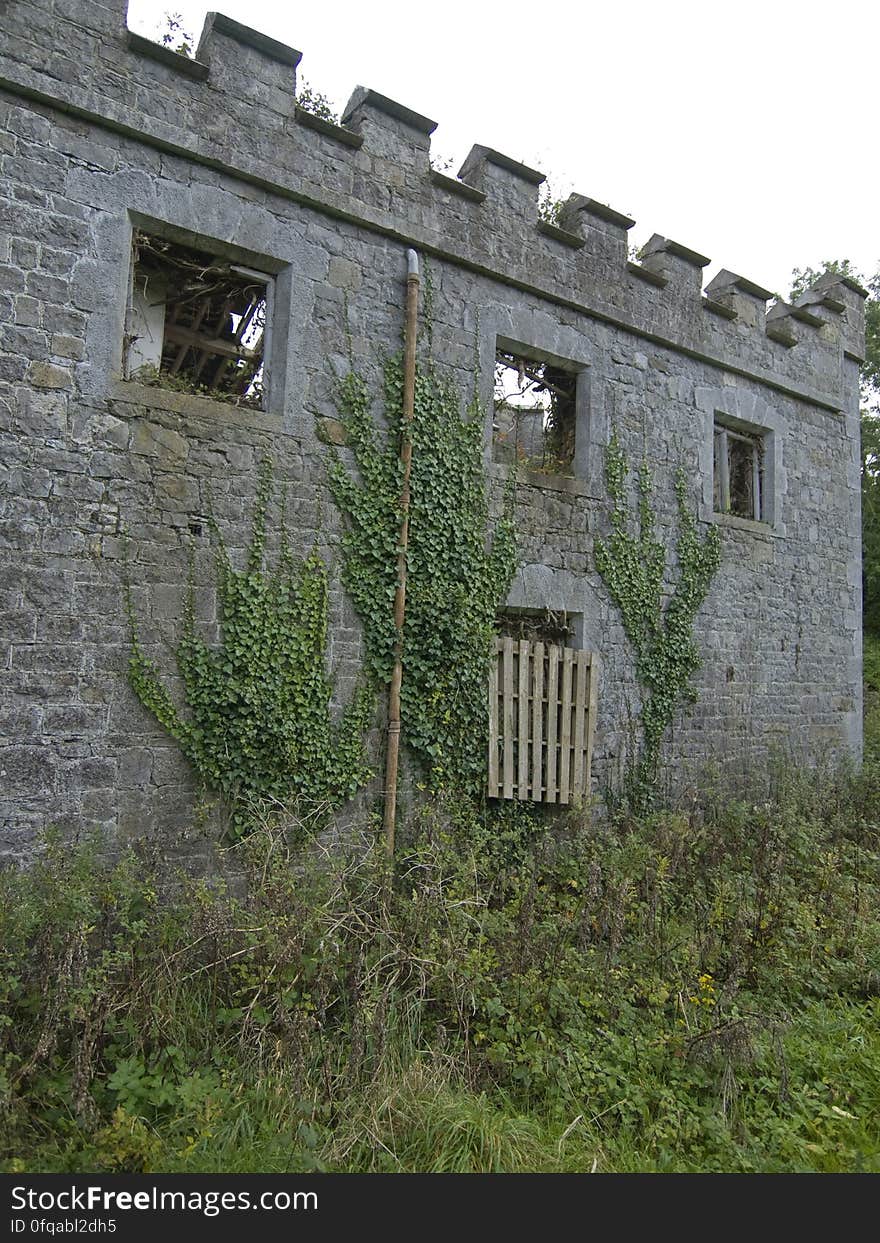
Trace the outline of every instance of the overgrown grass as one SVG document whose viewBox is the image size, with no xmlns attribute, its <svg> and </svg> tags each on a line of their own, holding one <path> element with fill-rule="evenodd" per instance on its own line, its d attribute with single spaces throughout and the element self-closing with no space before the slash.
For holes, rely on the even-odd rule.
<svg viewBox="0 0 880 1243">
<path fill-rule="evenodd" d="M 393 883 L 367 837 L 341 848 L 288 852 L 282 830 L 269 824 L 229 853 L 233 885 L 179 879 L 160 901 L 159 869 L 143 847 L 110 864 L 89 847 L 50 842 L 34 869 L 0 877 L 0 1167 L 10 1171 L 607 1170 L 880 1170 L 880 790 L 875 766 L 861 774 L 789 777 L 774 803 L 708 806 L 695 813 L 597 824 L 582 816 L 554 829 L 528 813 L 439 806 L 408 827 Z"/>
<path fill-rule="evenodd" d="M 880 766 L 880 636 L 866 632 L 864 639 L 864 691 L 865 699 L 864 714 L 865 736 L 865 754 L 869 763 Z"/>
</svg>

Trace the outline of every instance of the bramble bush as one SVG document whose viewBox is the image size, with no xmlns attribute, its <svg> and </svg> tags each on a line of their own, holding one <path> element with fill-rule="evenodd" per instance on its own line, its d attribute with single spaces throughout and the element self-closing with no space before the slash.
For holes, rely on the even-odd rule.
<svg viewBox="0 0 880 1243">
<path fill-rule="evenodd" d="M 134 847 L 116 861 L 51 839 L 34 867 L 0 877 L 0 1048 L 1 1168 L 20 1171 L 453 1170 L 880 1170 L 880 1037 L 880 784 L 870 768 L 861 775 L 788 775 L 771 803 L 710 803 L 686 816 L 668 812 L 595 824 L 578 815 L 562 826 L 517 806 L 478 814 L 471 803 L 441 802 L 404 826 L 393 881 L 371 831 L 335 846 L 292 849 L 271 820 L 229 851 L 235 885 L 164 876 L 145 847 Z"/>
</svg>

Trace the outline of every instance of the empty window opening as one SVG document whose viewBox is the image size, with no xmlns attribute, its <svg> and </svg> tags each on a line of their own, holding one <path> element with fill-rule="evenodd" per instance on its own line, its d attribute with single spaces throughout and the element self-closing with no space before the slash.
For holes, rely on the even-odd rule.
<svg viewBox="0 0 880 1243">
<path fill-rule="evenodd" d="M 726 426 L 716 418 L 714 428 L 713 508 L 716 512 L 756 521 L 765 521 L 766 509 L 764 487 L 764 436 L 760 433 L 749 433 Z"/>
<path fill-rule="evenodd" d="M 539 358 L 530 358 L 501 349 L 496 352 L 495 369 L 493 436 L 493 460 L 503 462 L 518 462 L 531 471 L 572 475 L 575 452 L 577 373 L 552 364 Z"/>
<path fill-rule="evenodd" d="M 264 363 L 271 278 L 218 256 L 136 230 L 133 239 L 133 278 L 126 364 L 127 377 L 256 408 L 264 408 Z"/>
<path fill-rule="evenodd" d="M 598 658 L 592 653 L 571 647 L 574 629 L 570 614 L 536 610 L 502 615 L 498 620 L 494 659 L 490 668 L 488 786 L 488 797 L 553 804 L 578 802 L 589 795 L 598 685 Z"/>
<path fill-rule="evenodd" d="M 575 635 L 575 616 L 564 610 L 555 610 L 546 608 L 539 610 L 511 610 L 500 613 L 496 620 L 495 628 L 499 635 L 560 646 L 572 646 Z"/>
</svg>

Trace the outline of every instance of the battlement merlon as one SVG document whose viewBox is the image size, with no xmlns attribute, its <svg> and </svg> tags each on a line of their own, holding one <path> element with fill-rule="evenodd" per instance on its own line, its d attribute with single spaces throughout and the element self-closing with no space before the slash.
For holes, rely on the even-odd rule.
<svg viewBox="0 0 880 1243">
<path fill-rule="evenodd" d="M 702 289 L 702 271 L 710 262 L 709 258 L 679 243 L 655 233 L 641 249 L 640 258 L 643 267 L 663 277 L 667 280 L 690 288 L 698 295 Z"/>
<path fill-rule="evenodd" d="M 612 263 L 624 270 L 628 256 L 628 232 L 636 223 L 634 219 L 590 197 L 576 193 L 569 196 L 560 212 L 559 222 L 564 227 L 585 237 L 588 247 L 595 253 L 603 255 Z"/>
<path fill-rule="evenodd" d="M 816 280 L 813 285 L 796 299 L 794 305 L 796 310 L 807 311 L 822 319 L 832 332 L 838 331 L 845 356 L 861 364 L 865 359 L 865 303 L 869 293 L 852 277 L 828 271 Z"/>
<path fill-rule="evenodd" d="M 639 265 L 628 262 L 627 233 L 635 221 L 595 199 L 573 194 L 561 208 L 556 229 L 538 221 L 537 202 L 543 174 L 487 146 L 474 146 L 456 180 L 429 168 L 432 120 L 363 86 L 354 91 L 339 127 L 304 112 L 294 103 L 299 52 L 218 13 L 208 14 L 195 61 L 131 35 L 124 29 L 124 4 L 78 6 L 71 0 L 9 0 L 4 15 L 6 39 L 0 53 L 0 91 L 104 128 L 316 211 L 322 211 L 469 270 L 481 272 L 639 336 L 672 347 L 836 411 L 849 404 L 853 380 L 842 360 L 863 357 L 864 293 L 848 278 L 824 277 L 794 305 L 765 311 L 771 292 L 725 269 L 709 286 L 706 299 L 696 296 L 704 255 L 654 234 Z M 823 320 L 821 330 L 804 315 Z"/>
<path fill-rule="evenodd" d="M 462 181 L 485 193 L 490 203 L 506 209 L 528 221 L 536 223 L 538 218 L 539 188 L 547 179 L 544 174 L 490 147 L 476 144 L 471 149 L 460 169 L 458 175 Z"/>
<path fill-rule="evenodd" d="M 726 269 L 722 269 L 706 287 L 706 295 L 713 301 L 734 311 L 739 322 L 764 334 L 766 322 L 766 303 L 774 297 L 773 292 L 758 285 L 756 283 Z"/>
<path fill-rule="evenodd" d="M 436 122 L 372 89 L 358 85 L 352 94 L 342 114 L 341 123 L 360 136 L 378 156 L 403 165 L 422 170 L 429 164 L 430 136 L 438 126 Z"/>
</svg>

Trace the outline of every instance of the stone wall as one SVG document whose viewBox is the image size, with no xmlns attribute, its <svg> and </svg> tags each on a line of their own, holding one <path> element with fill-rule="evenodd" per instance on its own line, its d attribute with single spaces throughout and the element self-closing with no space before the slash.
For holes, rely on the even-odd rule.
<svg viewBox="0 0 880 1243">
<path fill-rule="evenodd" d="M 4 6 L 0 58 L 0 423 L 4 468 L 0 520 L 0 722 L 0 850 L 20 856 L 47 823 L 71 832 L 94 825 L 110 838 L 189 829 L 197 820 L 193 782 L 176 747 L 135 700 L 125 678 L 128 649 L 121 588 L 125 560 L 151 651 L 167 668 L 193 544 L 202 622 L 214 626 L 207 495 L 233 549 L 245 546 L 258 462 L 269 451 L 289 492 L 288 521 L 303 552 L 314 546 L 337 568 L 339 522 L 328 492 L 318 420 L 335 414 L 334 387 L 353 362 L 371 383 L 402 336 L 406 247 L 416 248 L 430 272 L 434 356 L 466 396 L 477 386 L 490 411 L 495 343 L 511 343 L 581 368 L 575 478 L 524 475 L 516 487 L 522 562 L 509 604 L 568 609 L 604 666 L 594 770 L 596 789 L 620 773 L 638 703 L 631 651 L 594 564 L 593 543 L 608 527 L 602 456 L 613 427 L 633 464 L 645 453 L 654 468 L 662 529 L 672 538 L 674 469 L 683 463 L 700 518 L 722 525 L 722 565 L 696 624 L 704 662 L 698 703 L 677 720 L 665 754 L 669 778 L 683 790 L 709 762 L 733 769 L 762 764 L 774 749 L 818 759 L 861 745 L 858 364 L 863 348 L 863 293 L 848 280 L 819 284 L 795 306 L 766 307 L 769 292 L 726 270 L 702 293 L 703 256 L 655 235 L 638 265 L 627 261 L 628 218 L 583 195 L 571 196 L 556 228 L 538 220 L 539 174 L 486 147 L 475 147 L 456 180 L 429 168 L 431 121 L 373 91 L 357 88 L 338 128 L 298 111 L 293 100 L 298 53 L 220 16 L 210 14 L 194 61 L 126 33 L 123 2 L 84 5 L 73 0 L 12 1 Z M 256 412 L 122 378 L 133 228 L 212 248 L 275 277 L 268 409 Z M 712 422 L 716 415 L 768 431 L 772 520 L 758 523 L 712 513 Z M 360 662 L 360 630 L 333 574 L 330 656 L 340 704 L 349 696 Z M 498 503 L 508 468 L 491 462 L 491 412 L 486 415 L 486 462 Z"/>
</svg>

